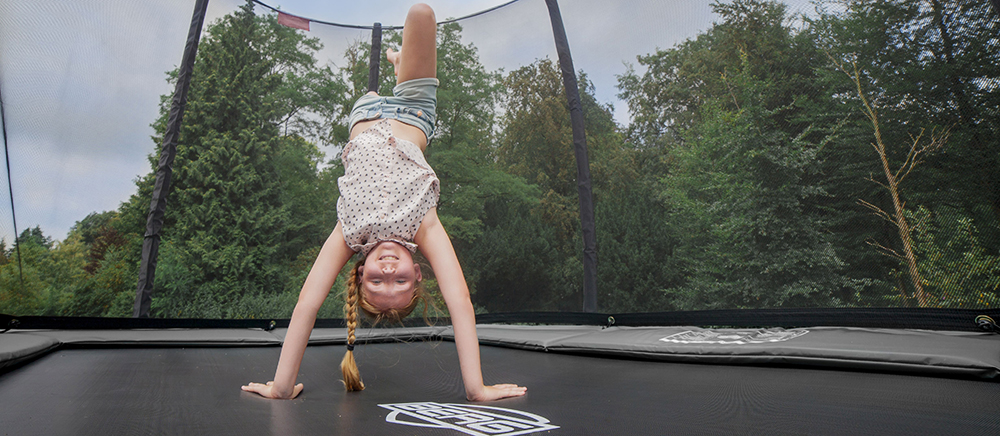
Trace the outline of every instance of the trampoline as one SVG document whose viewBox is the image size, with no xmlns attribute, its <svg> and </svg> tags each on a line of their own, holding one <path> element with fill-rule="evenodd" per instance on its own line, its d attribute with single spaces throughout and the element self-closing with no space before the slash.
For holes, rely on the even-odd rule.
<svg viewBox="0 0 1000 436">
<path fill-rule="evenodd" d="M 430 435 L 543 434 L 996 434 L 1000 429 L 1000 336 L 991 332 L 914 330 L 847 327 L 709 329 L 679 326 L 659 327 L 480 324 L 479 331 L 485 381 L 513 381 L 529 388 L 525 397 L 480 403 L 466 402 L 449 327 L 364 329 L 356 352 L 368 390 L 345 394 L 337 365 L 343 353 L 346 329 L 318 327 L 313 334 L 298 376 L 306 391 L 295 400 L 273 401 L 239 390 L 239 385 L 273 374 L 283 329 L 240 329 L 12 330 L 0 336 L 0 356 L 5 360 L 0 380 L 0 422 L 6 434 L 400 434 Z"/>
<path fill-rule="evenodd" d="M 696 434 L 825 435 L 1000 434 L 1000 185 L 995 181 L 1000 79 L 999 2 L 857 2 L 818 11 L 810 1 L 626 2 L 531 0 L 496 1 L 478 12 L 440 13 L 441 117 L 426 159 L 441 173 L 442 207 L 473 292 L 484 382 L 526 385 L 527 395 L 490 402 L 467 402 L 448 318 L 358 329 L 356 355 L 366 390 L 345 393 L 338 369 L 347 335 L 338 310 L 323 309 L 297 377 L 306 390 L 294 400 L 268 400 L 239 388 L 272 377 L 297 292 L 325 235 L 335 224 L 336 180 L 349 104 L 369 90 L 392 89 L 383 47 L 398 44 L 400 25 L 342 24 L 326 4 L 262 0 L 102 0 L 21 2 L 0 0 L 0 108 L 6 164 L 0 197 L 0 434 L 477 435 L 653 435 Z M 189 82 L 209 60 L 244 51 L 256 55 L 249 64 L 282 58 L 243 94 L 214 94 L 230 80 L 256 79 L 220 63 L 195 82 L 189 118 L 182 121 Z M 880 156 L 901 166 L 892 180 L 869 148 L 871 123 L 858 113 L 867 85 L 884 87 L 876 100 L 887 140 L 909 138 L 914 148 Z M 251 118 L 253 129 L 238 130 L 240 110 L 223 117 L 204 108 L 257 98 L 287 109 L 278 120 Z M 924 124 L 929 132 L 952 132 L 948 152 L 929 156 L 917 147 Z M 190 167 L 217 138 L 238 138 Z M 187 195 L 166 206 L 171 180 Z M 260 37 L 233 51 L 233 35 Z M 220 175 L 262 183 L 250 190 Z M 901 196 L 887 187 L 910 175 Z M 249 144 L 282 152 L 261 158 Z M 899 50 L 913 40 L 920 50 Z"/>
</svg>

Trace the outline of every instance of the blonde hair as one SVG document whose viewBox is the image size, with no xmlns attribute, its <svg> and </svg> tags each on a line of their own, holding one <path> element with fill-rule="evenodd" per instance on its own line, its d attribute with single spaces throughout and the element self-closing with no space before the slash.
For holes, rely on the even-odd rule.
<svg viewBox="0 0 1000 436">
<path fill-rule="evenodd" d="M 344 384 L 347 391 L 359 391 L 365 389 L 354 357 L 353 348 L 356 341 L 355 331 L 358 323 L 358 308 L 374 319 L 375 324 L 383 320 L 387 320 L 391 322 L 399 322 L 410 314 L 420 302 L 424 301 L 424 317 L 427 317 L 427 307 L 429 300 L 420 282 L 416 283 L 413 296 L 406 306 L 399 308 L 378 309 L 365 300 L 359 272 L 364 266 L 366 260 L 362 257 L 349 272 L 344 309 L 348 332 L 347 342 L 348 348 L 341 363 Z"/>
</svg>

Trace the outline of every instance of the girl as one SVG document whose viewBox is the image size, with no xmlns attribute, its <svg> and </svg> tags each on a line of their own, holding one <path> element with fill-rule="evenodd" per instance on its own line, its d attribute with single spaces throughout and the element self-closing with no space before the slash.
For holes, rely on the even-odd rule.
<svg viewBox="0 0 1000 436">
<path fill-rule="evenodd" d="M 419 284 L 422 279 L 420 267 L 412 261 L 412 252 L 419 248 L 434 271 L 451 318 L 467 398 L 472 401 L 485 401 L 526 394 L 526 388 L 511 384 L 484 386 L 482 377 L 474 311 L 463 273 L 449 238 L 436 213 L 440 182 L 421 154 L 433 132 L 436 101 L 436 21 L 433 10 L 425 4 L 416 4 L 409 11 L 404 25 L 402 51 L 387 50 L 387 58 L 393 64 L 397 80 L 393 97 L 380 97 L 373 91 L 358 99 L 350 116 L 350 140 L 342 154 L 346 174 L 337 181 L 342 195 L 338 201 L 338 223 L 322 248 L 301 290 L 282 348 L 274 380 L 265 384 L 251 383 L 241 388 L 268 398 L 291 399 L 303 391 L 303 383 L 295 384 L 296 376 L 319 309 L 341 269 L 357 251 L 363 256 L 350 273 L 345 308 L 348 329 L 348 348 L 341 366 L 347 391 L 364 389 L 353 355 L 358 308 L 375 317 L 397 320 L 408 315 L 424 296 Z"/>
</svg>

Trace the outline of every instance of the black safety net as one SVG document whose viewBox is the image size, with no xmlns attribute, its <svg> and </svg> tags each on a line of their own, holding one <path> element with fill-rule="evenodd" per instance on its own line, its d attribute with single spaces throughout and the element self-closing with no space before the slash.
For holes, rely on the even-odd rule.
<svg viewBox="0 0 1000 436">
<path fill-rule="evenodd" d="M 905 328 L 886 317 L 923 313 L 965 317 L 1000 306 L 1000 18 L 990 1 L 599 1 L 558 1 L 579 97 L 568 99 L 548 1 L 486 2 L 471 10 L 436 7 L 438 21 L 438 120 L 425 156 L 442 183 L 438 213 L 456 248 L 477 312 L 484 317 L 533 311 L 568 323 L 606 323 L 607 316 L 558 318 L 583 310 L 614 314 L 666 313 L 691 324 L 760 325 L 733 313 L 803 313 L 801 324 L 840 310 Z M 144 239 L 158 243 L 146 315 L 155 318 L 288 319 L 320 247 L 335 225 L 341 150 L 348 140 L 347 117 L 354 101 L 368 90 L 373 23 L 381 25 L 380 49 L 399 48 L 407 3 L 359 14 L 354 6 L 303 0 L 210 0 L 204 21 L 165 199 L 162 229 L 152 236 L 146 228 L 175 87 L 195 0 L 1 1 L 0 6 L 0 89 L 4 134 L 0 202 L 0 313 L 15 316 L 122 318 L 134 315 Z M 319 317 L 341 318 L 345 274 L 341 274 Z M 381 55 L 378 92 L 389 95 L 395 80 L 391 66 Z M 591 199 L 581 200 L 581 150 Z M 591 200 L 593 245 L 588 247 L 586 210 Z M 684 316 L 688 313 L 716 314 L 708 322 Z M 429 316 L 447 316 L 441 298 Z M 588 286 L 597 305 L 584 306 Z M 425 285 L 436 296 L 432 274 Z"/>
</svg>

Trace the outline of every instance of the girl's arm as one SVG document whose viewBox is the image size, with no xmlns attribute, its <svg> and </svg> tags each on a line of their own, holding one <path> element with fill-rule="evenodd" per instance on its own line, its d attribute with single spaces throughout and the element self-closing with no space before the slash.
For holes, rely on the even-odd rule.
<svg viewBox="0 0 1000 436">
<path fill-rule="evenodd" d="M 447 306 L 452 322 L 462 375 L 468 399 L 472 401 L 488 401 L 507 397 L 524 395 L 526 388 L 511 384 L 500 384 L 486 387 L 483 382 L 474 310 L 465 278 L 449 237 L 438 219 L 435 209 L 431 209 L 422 222 L 415 239 L 422 252 L 430 263 Z"/>
<path fill-rule="evenodd" d="M 290 322 L 281 350 L 279 361 L 273 381 L 266 384 L 251 383 L 241 388 L 246 391 L 255 392 L 267 398 L 287 399 L 296 397 L 303 390 L 303 385 L 294 383 L 320 307 L 326 298 L 339 272 L 355 253 L 345 242 L 341 224 L 339 222 L 325 243 L 309 273 L 301 291 Z"/>
</svg>

